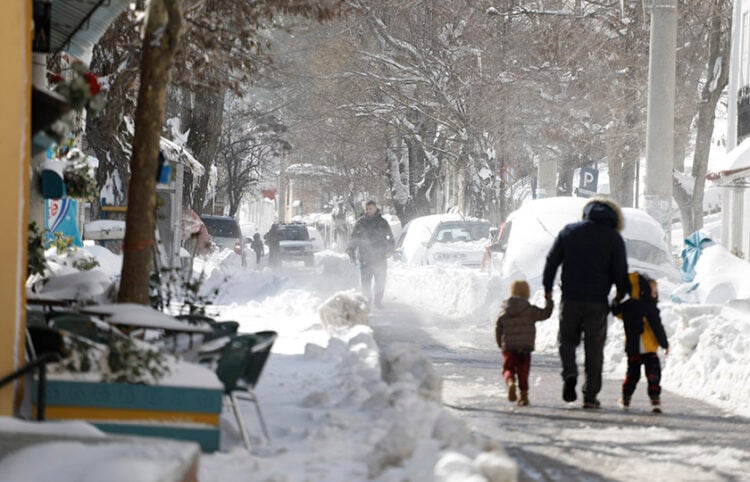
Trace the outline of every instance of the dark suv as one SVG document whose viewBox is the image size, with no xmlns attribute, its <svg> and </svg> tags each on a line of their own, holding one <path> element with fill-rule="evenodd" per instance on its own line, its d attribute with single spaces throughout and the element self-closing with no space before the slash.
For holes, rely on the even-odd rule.
<svg viewBox="0 0 750 482">
<path fill-rule="evenodd" d="M 280 253 L 282 261 L 304 261 L 306 266 L 314 266 L 314 254 L 313 239 L 310 238 L 309 233 L 305 224 L 291 223 L 293 224 L 279 224 L 280 240 Z"/>
</svg>

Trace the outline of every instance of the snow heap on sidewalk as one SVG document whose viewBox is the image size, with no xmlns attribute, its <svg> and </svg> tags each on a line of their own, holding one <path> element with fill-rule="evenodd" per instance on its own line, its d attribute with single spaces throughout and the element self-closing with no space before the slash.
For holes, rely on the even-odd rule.
<svg viewBox="0 0 750 482">
<path fill-rule="evenodd" d="M 464 424 L 443 408 L 440 395 L 441 381 L 417 346 L 406 344 L 388 346 L 381 352 L 370 327 L 359 324 L 336 324 L 329 333 L 315 314 L 321 302 L 307 290 L 287 289 L 275 296 L 225 308 L 223 315 L 240 320 L 242 331 L 277 330 L 279 337 L 256 392 L 264 409 L 273 442 L 268 446 L 255 446 L 252 455 L 239 446 L 239 436 L 231 416 L 226 413 L 223 421 L 226 427 L 223 449 L 236 445 L 230 452 L 203 456 L 199 476 L 202 481 L 253 480 L 463 480 L 511 481 L 516 479 L 516 465 L 499 448 L 472 435 Z M 322 309 L 332 317 L 335 306 L 342 310 L 337 319 L 352 319 L 346 311 L 358 302 L 358 296 L 351 293 L 337 293 Z M 253 418 L 252 407 L 243 407 L 248 421 Z"/>
</svg>

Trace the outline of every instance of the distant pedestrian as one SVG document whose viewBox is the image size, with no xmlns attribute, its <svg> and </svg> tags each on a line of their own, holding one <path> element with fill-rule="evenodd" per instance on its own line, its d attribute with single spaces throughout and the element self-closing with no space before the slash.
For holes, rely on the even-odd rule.
<svg viewBox="0 0 750 482">
<path fill-rule="evenodd" d="M 629 291 L 629 285 L 625 245 L 620 233 L 624 226 L 624 219 L 620 208 L 614 201 L 604 198 L 593 198 L 584 207 L 582 221 L 565 226 L 557 236 L 548 254 L 543 275 L 543 282 L 546 297 L 551 300 L 554 281 L 558 267 L 562 264 L 561 286 L 562 296 L 560 307 L 559 338 L 559 351 L 562 363 L 563 399 L 567 402 L 575 401 L 578 370 L 576 362 L 576 350 L 583 336 L 585 352 L 585 366 L 586 380 L 582 389 L 584 397 L 583 407 L 587 409 L 601 408 L 597 398 L 602 382 L 603 351 L 607 333 L 608 297 L 613 283 L 617 287 L 616 301 L 621 300 Z"/>
<path fill-rule="evenodd" d="M 260 235 L 260 233 L 256 232 L 253 237 L 251 244 L 251 248 L 254 252 L 256 256 L 256 267 L 259 266 L 262 257 L 264 253 L 264 245 Z"/>
<path fill-rule="evenodd" d="M 529 303 L 530 288 L 527 282 L 522 280 L 516 280 L 511 285 L 511 296 L 502 302 L 502 310 L 497 320 L 495 329 L 496 341 L 503 354 L 503 375 L 508 389 L 508 400 L 512 402 L 518 401 L 518 405 L 523 406 L 530 404 L 528 395 L 529 387 L 528 377 L 531 365 L 531 352 L 535 349 L 536 322 L 548 319 L 552 315 L 553 303 L 551 299 L 547 298 L 543 309 Z M 516 391 L 517 386 L 520 390 L 520 399 Z"/>
<path fill-rule="evenodd" d="M 629 409 L 631 399 L 641 375 L 641 365 L 645 368 L 648 395 L 654 412 L 661 413 L 660 397 L 661 389 L 661 364 L 657 353 L 659 346 L 663 347 L 668 355 L 669 346 L 666 334 L 662 324 L 658 307 L 658 286 L 656 281 L 634 271 L 630 276 L 631 290 L 630 299 L 620 304 L 613 305 L 613 313 L 623 320 L 625 331 L 625 348 L 628 359 L 627 375 L 623 383 L 620 404 L 624 409 Z"/>
<path fill-rule="evenodd" d="M 353 229 L 347 251 L 353 261 L 359 260 L 361 279 L 361 289 L 364 296 L 378 308 L 382 308 L 382 301 L 385 289 L 387 270 L 387 259 L 394 251 L 394 241 L 390 225 L 382 216 L 374 201 L 367 201 L 365 214 L 357 220 Z M 372 285 L 374 279 L 374 290 Z"/>
<path fill-rule="evenodd" d="M 268 247 L 269 255 L 269 265 L 272 267 L 276 267 L 281 264 L 280 251 L 281 233 L 278 224 L 274 223 L 268 232 L 264 235 L 264 239 Z"/>
</svg>

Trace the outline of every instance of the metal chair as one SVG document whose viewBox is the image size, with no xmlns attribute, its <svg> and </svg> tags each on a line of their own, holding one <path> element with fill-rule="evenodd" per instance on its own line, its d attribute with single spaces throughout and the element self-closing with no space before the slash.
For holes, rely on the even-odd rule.
<svg viewBox="0 0 750 482">
<path fill-rule="evenodd" d="M 265 440 L 270 443 L 270 439 L 257 396 L 254 391 L 278 333 L 271 331 L 264 331 L 251 334 L 234 336 L 223 348 L 216 370 L 217 375 L 224 385 L 224 393 L 229 399 L 240 429 L 244 444 L 249 451 L 251 447 L 249 436 L 246 425 L 239 408 L 239 400 L 246 400 L 254 403 Z"/>
</svg>

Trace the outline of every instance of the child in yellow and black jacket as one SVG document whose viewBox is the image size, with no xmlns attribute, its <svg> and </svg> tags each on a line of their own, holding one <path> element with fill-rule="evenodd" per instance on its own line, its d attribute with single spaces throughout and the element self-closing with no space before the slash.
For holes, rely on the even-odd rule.
<svg viewBox="0 0 750 482">
<path fill-rule="evenodd" d="M 622 397 L 619 404 L 625 409 L 629 408 L 630 402 L 641 373 L 641 365 L 644 366 L 648 384 L 648 393 L 654 412 L 661 412 L 660 395 L 661 365 L 657 353 L 659 346 L 663 347 L 668 354 L 669 343 L 660 318 L 660 313 L 657 306 L 658 298 L 658 287 L 656 281 L 642 274 L 635 272 L 629 274 L 631 289 L 630 298 L 623 303 L 613 307 L 613 313 L 624 321 L 626 344 L 625 348 L 628 358 L 628 371 L 622 387 Z"/>
</svg>

